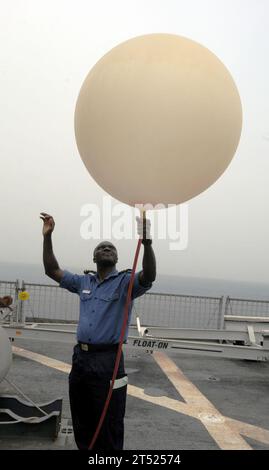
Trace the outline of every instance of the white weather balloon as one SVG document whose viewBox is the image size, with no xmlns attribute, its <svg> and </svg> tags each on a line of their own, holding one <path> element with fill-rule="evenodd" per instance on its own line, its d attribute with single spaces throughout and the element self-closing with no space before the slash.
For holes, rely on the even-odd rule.
<svg viewBox="0 0 269 470">
<path fill-rule="evenodd" d="M 168 34 L 152 34 L 131 39 L 114 48 L 99 60 L 86 77 L 78 97 L 75 114 L 75 132 L 78 149 L 85 166 L 98 184 L 115 198 L 128 204 L 149 203 L 177 204 L 196 196 L 216 181 L 228 166 L 236 150 L 240 138 L 242 123 L 241 101 L 235 84 L 228 70 L 218 58 L 205 47 L 187 38 Z"/>
<path fill-rule="evenodd" d="M 10 367 L 12 359 L 12 350 L 11 346 L 10 341 L 7 334 L 1 326 L 0 329 L 0 383 L 6 375 Z"/>
</svg>

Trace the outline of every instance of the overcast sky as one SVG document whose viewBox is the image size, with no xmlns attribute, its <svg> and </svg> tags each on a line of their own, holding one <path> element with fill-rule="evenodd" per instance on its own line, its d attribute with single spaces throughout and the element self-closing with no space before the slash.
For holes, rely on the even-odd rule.
<svg viewBox="0 0 269 470">
<path fill-rule="evenodd" d="M 54 249 L 61 267 L 70 266 L 85 267 L 89 262 L 96 241 L 81 239 L 80 229 L 83 218 L 80 214 L 82 205 L 89 203 L 102 204 L 104 192 L 89 175 L 81 160 L 76 147 L 73 125 L 75 103 L 83 80 L 95 63 L 110 49 L 121 42 L 137 35 L 153 33 L 171 33 L 185 36 L 202 44 L 214 52 L 230 71 L 238 87 L 243 107 L 243 129 L 239 147 L 230 166 L 218 181 L 206 191 L 189 202 L 189 235 L 187 248 L 182 251 L 170 251 L 168 240 L 156 240 L 154 244 L 160 273 L 264 282 L 269 281 L 268 252 L 269 228 L 268 216 L 269 194 L 269 65 L 269 0 L 95 0 L 13 0 L 9 2 L 1 0 L 0 33 L 1 54 L 0 69 L 0 133 L 1 183 L 0 187 L 1 231 L 0 261 L 41 263 L 41 222 L 38 217 L 40 211 L 46 211 L 54 215 L 56 222 Z M 114 241 L 118 249 L 121 269 L 131 266 L 136 241 Z"/>
</svg>

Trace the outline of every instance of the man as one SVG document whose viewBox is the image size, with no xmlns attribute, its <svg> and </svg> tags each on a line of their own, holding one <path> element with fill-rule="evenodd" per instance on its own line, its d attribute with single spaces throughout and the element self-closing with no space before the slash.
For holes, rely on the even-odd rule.
<svg viewBox="0 0 269 470">
<path fill-rule="evenodd" d="M 124 308 L 131 274 L 131 270 L 117 272 L 116 265 L 118 258 L 117 251 L 114 245 L 107 241 L 99 243 L 93 252 L 93 261 L 97 267 L 97 272 L 90 271 L 86 274 L 82 275 L 73 274 L 60 268 L 53 252 L 51 236 L 55 225 L 53 218 L 49 214 L 41 213 L 44 240 L 43 253 L 43 260 L 46 274 L 65 288 L 80 296 L 80 313 L 77 334 L 78 343 L 75 347 L 72 360 L 72 368 L 69 378 L 69 395 L 75 440 L 79 449 L 84 450 L 88 449 L 100 419 L 108 393 L 113 372 L 123 320 Z M 124 428 L 124 421 L 127 387 L 127 378 L 124 367 L 124 359 L 122 354 L 121 357 L 117 377 L 114 384 L 113 391 L 107 414 L 95 444 L 94 450 L 123 450 Z M 149 221 L 143 226 L 142 218 L 137 218 L 138 226 L 138 232 L 144 246 L 143 270 L 135 274 L 134 284 L 132 292 L 132 299 L 142 295 L 150 289 L 156 276 L 156 263 L 149 231 Z M 130 324 L 132 304 L 129 309 L 128 325 Z M 126 331 L 125 341 L 129 332 Z"/>
</svg>

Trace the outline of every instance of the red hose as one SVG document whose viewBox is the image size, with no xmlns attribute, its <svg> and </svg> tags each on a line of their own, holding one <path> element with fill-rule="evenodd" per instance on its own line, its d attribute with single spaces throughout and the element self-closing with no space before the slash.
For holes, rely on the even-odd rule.
<svg viewBox="0 0 269 470">
<path fill-rule="evenodd" d="M 102 413 L 100 419 L 93 437 L 89 446 L 89 450 L 92 450 L 98 437 L 100 431 L 107 412 L 110 401 L 112 395 L 114 383 L 116 378 L 119 366 L 124 338 L 128 320 L 128 314 L 129 306 L 131 301 L 131 297 L 134 280 L 135 272 L 137 264 L 139 254 L 142 241 L 142 239 L 139 239 L 138 242 L 132 268 L 131 277 L 129 282 L 127 296 L 125 305 L 124 310 L 124 315 L 119 344 L 117 352 L 113 374 L 110 387 Z"/>
</svg>

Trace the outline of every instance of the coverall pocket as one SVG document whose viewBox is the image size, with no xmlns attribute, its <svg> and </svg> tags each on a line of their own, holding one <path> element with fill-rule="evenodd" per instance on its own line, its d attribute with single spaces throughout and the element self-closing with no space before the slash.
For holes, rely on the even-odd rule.
<svg viewBox="0 0 269 470">
<path fill-rule="evenodd" d="M 119 293 L 117 292 L 110 294 L 100 294 L 98 298 L 98 299 L 102 301 L 109 302 L 117 301 L 119 298 Z"/>
</svg>

